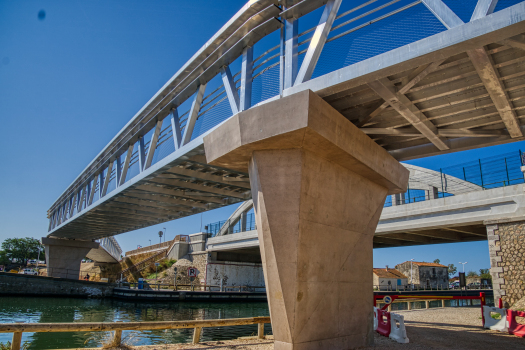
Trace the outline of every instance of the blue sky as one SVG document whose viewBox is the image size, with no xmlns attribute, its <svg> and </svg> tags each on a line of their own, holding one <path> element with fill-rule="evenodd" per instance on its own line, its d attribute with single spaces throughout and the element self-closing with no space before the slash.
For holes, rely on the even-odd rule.
<svg viewBox="0 0 525 350">
<path fill-rule="evenodd" d="M 51 204 L 94 157 L 149 99 L 245 2 L 236 0 L 225 2 L 201 0 L 195 1 L 43 1 L 35 0 L 13 1 L 0 0 L 0 116 L 4 133 L 0 139 L 0 165 L 0 241 L 9 237 L 44 237 L 48 224 L 46 213 Z M 489 267 L 487 242 L 481 242 L 375 250 L 374 266 L 394 265 L 411 258 L 429 261 L 439 258 L 445 264 L 468 260 L 467 270 Z M 201 225 L 225 219 L 234 210 L 233 206 L 116 236 L 122 247 L 127 250 L 158 241 L 158 230 L 166 227 L 169 240 L 177 234 L 190 234 L 200 230 Z M 523 141 L 501 146 L 411 161 L 415 165 L 437 168 L 524 148 Z"/>
</svg>

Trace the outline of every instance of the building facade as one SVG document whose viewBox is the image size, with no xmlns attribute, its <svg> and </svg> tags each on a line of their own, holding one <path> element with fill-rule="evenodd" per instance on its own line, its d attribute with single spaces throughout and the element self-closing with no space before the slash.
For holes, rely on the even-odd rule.
<svg viewBox="0 0 525 350">
<path fill-rule="evenodd" d="M 404 290 L 408 288 L 408 281 L 407 277 L 399 271 L 395 269 L 390 268 L 386 267 L 387 268 L 373 268 L 373 280 L 374 290 Z"/>
<path fill-rule="evenodd" d="M 448 289 L 449 282 L 448 273 L 448 267 L 437 263 L 417 262 L 406 261 L 406 262 L 396 265 L 396 269 L 407 276 L 409 285 L 413 284 L 415 288 L 426 289 Z"/>
</svg>

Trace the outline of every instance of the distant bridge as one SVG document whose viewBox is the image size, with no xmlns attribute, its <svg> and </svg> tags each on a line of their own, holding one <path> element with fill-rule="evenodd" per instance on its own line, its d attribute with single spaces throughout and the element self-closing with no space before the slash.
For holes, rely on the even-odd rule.
<svg viewBox="0 0 525 350">
<path fill-rule="evenodd" d="M 73 239 L 99 239 L 251 199 L 248 174 L 207 164 L 202 138 L 220 123 L 239 112 L 308 89 L 319 95 L 397 159 L 403 160 L 504 143 L 523 139 L 523 116 L 525 75 L 521 66 L 525 58 L 525 4 L 506 1 L 495 7 L 483 7 L 486 1 L 480 1 L 476 8 L 467 8 L 463 2 L 446 2 L 452 9 L 440 0 L 404 1 L 370 1 L 353 8 L 351 2 L 308 0 L 282 3 L 278 6 L 269 0 L 249 2 L 208 41 L 122 129 L 55 201 L 49 210 L 49 237 Z M 303 20 L 318 23 L 299 32 L 299 24 Z"/>
</svg>

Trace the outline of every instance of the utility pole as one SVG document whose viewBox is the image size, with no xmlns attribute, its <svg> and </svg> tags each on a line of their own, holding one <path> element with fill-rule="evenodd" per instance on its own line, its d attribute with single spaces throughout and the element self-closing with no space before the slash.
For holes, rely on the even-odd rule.
<svg viewBox="0 0 525 350">
<path fill-rule="evenodd" d="M 410 280 L 411 278 L 412 291 L 414 288 L 413 277 L 412 270 L 413 264 L 412 266 L 414 259 L 411 259 L 411 271 Z"/>
</svg>

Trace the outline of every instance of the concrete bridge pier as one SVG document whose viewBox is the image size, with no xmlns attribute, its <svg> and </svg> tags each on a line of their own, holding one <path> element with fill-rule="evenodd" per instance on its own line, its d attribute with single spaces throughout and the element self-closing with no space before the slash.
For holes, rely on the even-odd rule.
<svg viewBox="0 0 525 350">
<path fill-rule="evenodd" d="M 46 261 L 48 276 L 72 279 L 76 280 L 79 278 L 81 262 L 92 249 L 96 249 L 99 247 L 99 243 L 90 241 L 59 239 L 54 238 L 42 237 L 42 243 L 45 247 Z"/>
<path fill-rule="evenodd" d="M 276 349 L 352 349 L 373 343 L 373 321 L 372 264 L 373 236 L 387 195 L 407 191 L 408 171 L 385 151 L 312 91 L 305 91 L 237 114 L 203 139 L 208 163 L 249 172 L 262 259 Z"/>
</svg>

